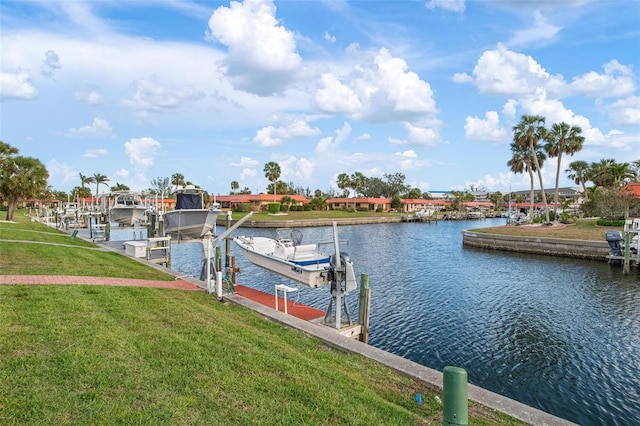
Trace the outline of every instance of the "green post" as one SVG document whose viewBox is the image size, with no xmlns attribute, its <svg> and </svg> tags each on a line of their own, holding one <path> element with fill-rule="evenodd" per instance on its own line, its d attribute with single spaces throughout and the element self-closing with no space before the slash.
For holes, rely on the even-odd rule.
<svg viewBox="0 0 640 426">
<path fill-rule="evenodd" d="M 363 325 L 365 320 L 364 316 L 365 312 L 365 308 L 367 295 L 367 291 L 369 288 L 369 274 L 362 274 L 361 277 L 359 299 L 358 322 L 358 324 Z"/>
<path fill-rule="evenodd" d="M 443 372 L 443 426 L 455 425 L 464 426 L 468 426 L 468 401 L 467 378 L 467 371 L 458 367 L 446 366 Z"/>
<path fill-rule="evenodd" d="M 111 222 L 107 221 L 105 223 L 105 239 L 106 241 L 110 241 L 110 223 Z"/>
</svg>

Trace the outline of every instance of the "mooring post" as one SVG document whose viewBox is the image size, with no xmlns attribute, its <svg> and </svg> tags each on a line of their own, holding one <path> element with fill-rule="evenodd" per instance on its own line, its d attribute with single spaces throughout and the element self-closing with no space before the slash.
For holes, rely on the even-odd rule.
<svg viewBox="0 0 640 426">
<path fill-rule="evenodd" d="M 216 245 L 215 252 L 215 261 L 216 271 L 222 271 L 222 252 L 221 247 L 217 246 Z"/>
<path fill-rule="evenodd" d="M 624 255 L 623 274 L 629 274 L 630 272 L 630 251 L 631 233 L 627 231 L 625 231 L 625 244 Z"/>
<path fill-rule="evenodd" d="M 370 295 L 369 280 L 369 274 L 362 274 L 361 276 L 359 300 L 358 318 L 358 322 L 361 326 L 360 342 L 368 343 L 369 319 Z"/>
<path fill-rule="evenodd" d="M 458 426 L 468 426 L 468 401 L 467 374 L 466 370 L 458 367 L 446 366 L 443 371 L 443 426 L 455 425 Z"/>
</svg>

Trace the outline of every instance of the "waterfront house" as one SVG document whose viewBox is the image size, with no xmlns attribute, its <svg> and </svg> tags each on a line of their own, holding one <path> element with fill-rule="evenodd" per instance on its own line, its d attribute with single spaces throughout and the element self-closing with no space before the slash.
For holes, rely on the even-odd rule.
<svg viewBox="0 0 640 426">
<path fill-rule="evenodd" d="M 233 194 L 231 195 L 217 195 L 211 197 L 211 201 L 219 203 L 221 208 L 224 210 L 232 210 L 237 208 L 242 204 L 251 204 L 251 210 L 256 212 L 261 211 L 267 211 L 269 203 L 274 203 L 274 194 Z M 304 206 L 310 202 L 308 198 L 302 195 L 278 194 L 275 197 L 275 202 L 283 204 L 282 199 L 287 196 L 291 201 L 291 206 Z"/>
</svg>

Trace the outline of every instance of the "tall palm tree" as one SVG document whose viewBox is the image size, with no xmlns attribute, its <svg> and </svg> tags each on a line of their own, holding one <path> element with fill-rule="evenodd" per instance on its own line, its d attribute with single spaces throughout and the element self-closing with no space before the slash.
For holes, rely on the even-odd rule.
<svg viewBox="0 0 640 426">
<path fill-rule="evenodd" d="M 281 177 L 281 169 L 278 163 L 272 161 L 265 164 L 264 170 L 265 176 L 268 180 L 272 182 L 273 186 L 274 202 L 276 202 L 277 185 L 276 184 L 277 180 Z"/>
<path fill-rule="evenodd" d="M 581 185 L 585 201 L 586 203 L 589 199 L 588 196 L 588 192 L 586 188 L 587 174 L 589 168 L 589 164 L 584 161 L 574 161 L 569 164 L 569 167 L 564 171 L 569 173 L 568 177 L 573 180 L 576 184 Z"/>
<path fill-rule="evenodd" d="M 171 184 L 175 186 L 175 190 L 177 190 L 179 186 L 184 186 L 185 182 L 184 175 L 180 173 L 173 173 L 171 177 Z"/>
<path fill-rule="evenodd" d="M 536 161 L 534 162 L 528 147 L 511 142 L 511 146 L 512 158 L 507 163 L 513 173 L 524 173 L 525 171 L 529 174 L 530 180 L 530 205 L 529 210 L 531 219 L 533 219 L 534 199 L 534 173 L 536 170 L 536 164 L 542 164 L 546 157 L 540 146 L 536 152 Z"/>
<path fill-rule="evenodd" d="M 49 174 L 45 167 L 40 160 L 30 157 L 16 156 L 3 159 L 3 167 L 0 171 L 0 194 L 5 197 L 8 203 L 8 208 L 6 218 L 7 221 L 12 221 L 16 207 L 20 198 L 36 197 L 44 190 L 46 190 Z"/>
<path fill-rule="evenodd" d="M 231 194 L 235 194 L 235 191 L 239 189 L 239 184 L 236 180 L 232 181 L 230 185 L 231 187 Z"/>
<path fill-rule="evenodd" d="M 555 183 L 554 202 L 554 207 L 558 207 L 559 197 L 559 180 L 561 168 L 562 155 L 567 154 L 571 156 L 582 149 L 585 138 L 581 135 L 582 129 L 578 126 L 571 126 L 564 122 L 553 124 L 551 129 L 546 135 L 546 143 L 544 147 L 549 159 L 557 157 L 557 166 Z"/>
<path fill-rule="evenodd" d="M 538 148 L 538 142 L 545 139 L 547 132 L 544 126 L 545 118 L 540 116 L 523 115 L 519 124 L 513 127 L 514 135 L 514 141 L 516 145 L 528 147 L 533 161 L 534 170 L 538 174 L 547 224 L 550 220 L 546 195 L 544 188 L 540 162 L 537 154 Z"/>
<path fill-rule="evenodd" d="M 361 195 L 361 189 L 364 188 L 367 182 L 367 178 L 363 173 L 356 171 L 350 177 L 350 187 L 353 189 L 356 196 Z"/>
<path fill-rule="evenodd" d="M 95 183 L 95 178 L 91 176 L 86 176 L 81 173 L 79 173 L 79 175 L 81 182 L 81 187 L 85 189 L 85 185 L 89 185 L 90 184 Z"/>
<path fill-rule="evenodd" d="M 109 178 L 107 176 L 97 173 L 93 176 L 94 181 L 96 185 L 96 198 L 98 197 L 99 193 L 99 185 L 103 184 L 108 187 L 110 186 L 105 182 L 109 182 Z"/>
</svg>

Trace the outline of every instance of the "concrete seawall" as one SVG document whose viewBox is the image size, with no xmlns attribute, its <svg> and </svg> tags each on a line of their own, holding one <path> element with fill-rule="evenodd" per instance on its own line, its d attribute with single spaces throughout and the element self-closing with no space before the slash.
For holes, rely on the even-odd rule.
<svg viewBox="0 0 640 426">
<path fill-rule="evenodd" d="M 487 233 L 463 230 L 463 245 L 473 247 L 516 252 L 531 254 L 537 254 L 605 261 L 610 249 L 606 241 L 596 241 L 550 238 L 533 237 L 513 236 Z"/>
<path fill-rule="evenodd" d="M 247 228 L 296 228 L 309 227 L 332 226 L 334 221 L 339 225 L 352 225 L 369 224 L 392 223 L 400 223 L 402 218 L 399 216 L 383 216 L 379 217 L 346 218 L 324 219 L 285 220 L 248 220 L 240 227 Z M 217 225 L 226 225 L 226 219 L 218 218 Z M 231 225 L 238 221 L 232 220 Z"/>
</svg>

